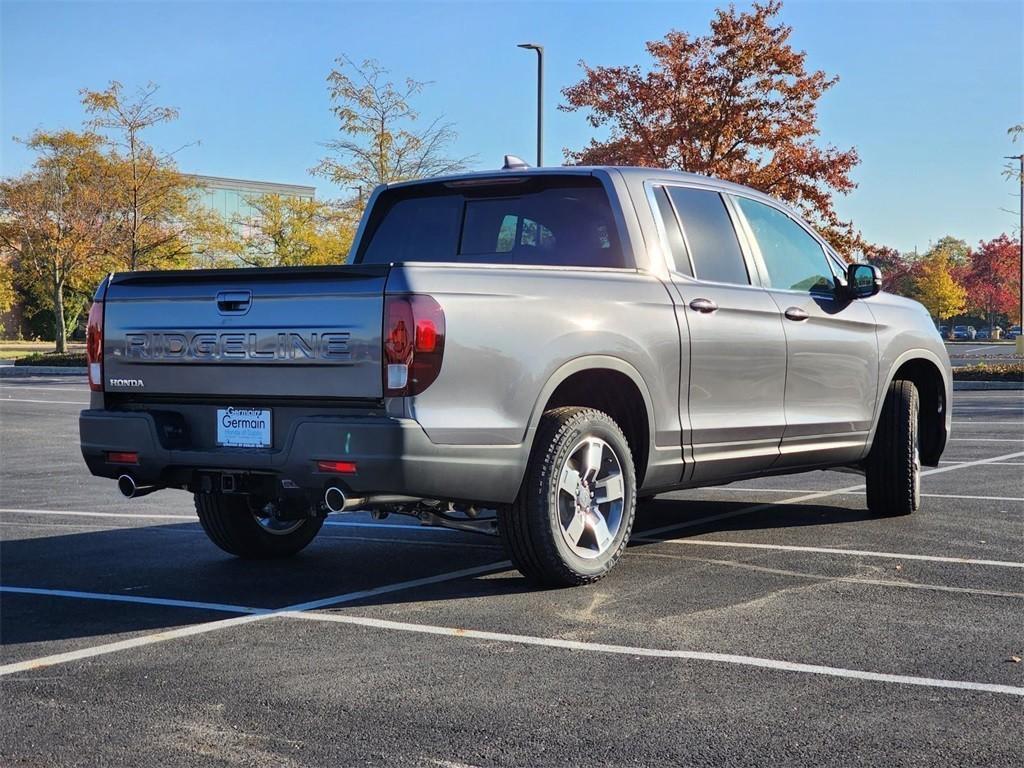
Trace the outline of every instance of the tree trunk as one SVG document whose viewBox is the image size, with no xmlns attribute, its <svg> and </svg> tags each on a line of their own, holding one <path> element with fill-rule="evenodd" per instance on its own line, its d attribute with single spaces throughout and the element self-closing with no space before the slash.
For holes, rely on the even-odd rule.
<svg viewBox="0 0 1024 768">
<path fill-rule="evenodd" d="M 64 308 L 63 303 L 63 281 L 59 280 L 55 280 L 53 286 L 53 294 L 55 325 L 55 341 L 57 353 L 66 353 L 66 337 L 67 333 Z"/>
</svg>

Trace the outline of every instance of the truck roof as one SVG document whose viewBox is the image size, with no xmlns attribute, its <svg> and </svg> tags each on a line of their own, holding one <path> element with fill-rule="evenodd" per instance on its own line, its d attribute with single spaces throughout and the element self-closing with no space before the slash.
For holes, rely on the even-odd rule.
<svg viewBox="0 0 1024 768">
<path fill-rule="evenodd" d="M 523 176 L 564 175 L 592 175 L 596 173 L 619 173 L 629 181 L 643 182 L 650 180 L 683 181 L 724 191 L 736 192 L 770 201 L 774 204 L 783 206 L 800 218 L 800 212 L 784 202 L 751 187 L 700 174 L 670 169 L 635 166 L 546 166 L 474 171 L 386 184 L 377 189 L 403 188 L 421 184 L 466 181 Z"/>
</svg>

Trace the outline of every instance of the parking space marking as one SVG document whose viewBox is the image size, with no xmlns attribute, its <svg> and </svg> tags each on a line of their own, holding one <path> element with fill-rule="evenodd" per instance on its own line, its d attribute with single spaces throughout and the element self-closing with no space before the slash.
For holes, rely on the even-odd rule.
<svg viewBox="0 0 1024 768">
<path fill-rule="evenodd" d="M 989 425 L 1012 426 L 1019 426 L 1024 425 L 1024 421 L 1009 420 L 991 421 L 985 421 L 969 419 L 963 420 L 954 420 L 951 424 L 960 426 L 967 425 Z"/>
<path fill-rule="evenodd" d="M 18 513 L 38 515 L 65 516 L 77 516 L 119 518 L 158 519 L 188 520 L 194 522 L 198 522 L 197 515 L 180 515 L 153 513 L 116 513 L 92 511 L 73 511 L 9 508 L 0 508 L 0 513 Z"/>
<path fill-rule="evenodd" d="M 563 649 L 568 650 L 624 655 L 713 662 L 784 671 L 907 685 L 968 690 L 1017 696 L 1024 696 L 1024 687 L 874 672 L 740 655 L 709 652 L 636 647 L 566 639 L 483 631 L 456 627 L 412 623 L 346 615 L 297 612 L 280 614 L 290 618 L 329 622 L 387 630 Z"/>
<path fill-rule="evenodd" d="M 1018 438 L 996 438 L 981 437 L 977 438 L 950 438 L 950 442 L 958 441 L 959 442 L 980 442 L 984 443 L 1009 442 L 1024 442 L 1024 437 Z"/>
<path fill-rule="evenodd" d="M 69 404 L 81 406 L 88 406 L 90 402 L 76 401 L 48 400 L 31 399 L 4 397 L 0 397 L 0 403 L 9 402 L 35 403 L 44 404 Z"/>
<path fill-rule="evenodd" d="M 1019 502 L 1024 502 L 1024 498 L 1020 497 L 991 496 L 981 495 L 944 494 L 938 493 L 922 493 L 921 496 L 927 498 L 943 498 L 969 500 L 985 500 Z M 704 492 L 710 491 L 764 493 L 798 493 L 801 491 L 794 489 L 762 488 L 748 487 L 716 486 L 698 489 Z M 847 491 L 840 495 L 865 495 L 864 489 L 856 491 Z"/>
<path fill-rule="evenodd" d="M 79 384 L 77 383 L 64 386 L 55 387 L 37 386 L 0 384 L 0 391 L 11 389 L 39 391 L 49 391 L 67 393 L 75 393 L 84 392 L 85 388 L 84 383 Z"/>
<path fill-rule="evenodd" d="M 269 613 L 272 609 L 259 608 L 230 604 L 183 600 L 111 593 L 100 593 L 58 589 L 35 588 L 0 585 L 0 593 L 22 594 L 29 595 L 67 598 L 108 602 L 129 603 L 170 607 L 190 608 L 223 612 L 248 614 Z"/>
<path fill-rule="evenodd" d="M 687 545 L 770 550 L 830 554 L 947 563 L 1024 569 L 1024 562 L 1008 561 L 929 555 L 864 550 L 807 546 L 768 544 L 688 538 L 664 539 L 645 537 L 633 537 L 634 541 L 653 543 L 664 543 L 676 545 Z"/>
<path fill-rule="evenodd" d="M 993 466 L 1024 466 L 1024 462 L 991 462 L 990 465 Z M 963 463 L 962 461 L 940 460 L 939 464 L 959 464 Z"/>
<path fill-rule="evenodd" d="M 455 580 L 466 577 L 504 571 L 511 567 L 509 560 L 493 563 L 357 591 L 291 605 L 276 609 L 262 609 L 260 613 L 252 613 L 232 618 L 196 624 L 174 630 L 160 632 L 126 640 L 0 666 L 0 676 L 39 669 L 55 665 L 166 641 L 225 629 L 287 613 L 296 614 L 303 611 L 332 606 L 407 589 Z M 113 602 L 127 602 L 119 595 L 111 595 L 107 599 Z M 101 593 L 80 593 L 92 595 L 89 599 L 103 600 Z M 72 597 L 79 595 L 67 594 Z"/>
<path fill-rule="evenodd" d="M 959 587 L 909 581 L 823 574 L 764 566 L 755 563 L 653 552 L 630 550 L 630 554 L 645 557 L 661 558 L 706 564 L 757 572 L 831 584 L 838 583 L 847 583 L 860 586 L 923 590 L 978 596 L 1017 599 L 1024 599 L 1024 593 L 966 587 Z"/>
<path fill-rule="evenodd" d="M 832 490 L 807 493 L 774 502 L 765 502 L 722 513 L 707 516 L 694 520 L 676 524 L 672 524 L 638 532 L 643 535 L 651 536 L 701 525 L 707 523 L 755 513 L 779 506 L 797 504 L 861 490 L 864 483 Z M 999 461 L 1024 457 L 1024 450 L 989 458 L 969 461 L 958 464 L 937 467 L 921 472 L 921 477 L 949 472 Z"/>
<path fill-rule="evenodd" d="M 249 614 L 225 619 L 186 626 L 175 629 L 67 652 L 0 666 L 0 676 L 41 669 L 56 665 L 149 645 L 174 639 L 204 634 L 245 624 L 264 619 L 273 614 Z"/>
</svg>

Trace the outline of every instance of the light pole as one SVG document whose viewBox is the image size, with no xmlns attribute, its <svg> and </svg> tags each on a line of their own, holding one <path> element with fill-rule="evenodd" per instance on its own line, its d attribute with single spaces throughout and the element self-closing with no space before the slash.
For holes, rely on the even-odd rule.
<svg viewBox="0 0 1024 768">
<path fill-rule="evenodd" d="M 536 51 L 538 64 L 537 75 L 537 166 L 541 167 L 543 163 L 542 157 L 543 135 L 543 46 L 533 43 L 519 44 L 517 47 Z"/>
<path fill-rule="evenodd" d="M 1020 191 L 1021 195 L 1020 202 L 1020 229 L 1019 236 L 1021 265 L 1020 294 L 1020 324 L 1024 327 L 1024 153 L 1016 156 L 1007 156 L 1005 159 L 1018 161 L 1020 165 L 1019 170 Z M 1016 338 L 1016 353 L 1019 355 L 1024 355 L 1024 333 Z"/>
</svg>

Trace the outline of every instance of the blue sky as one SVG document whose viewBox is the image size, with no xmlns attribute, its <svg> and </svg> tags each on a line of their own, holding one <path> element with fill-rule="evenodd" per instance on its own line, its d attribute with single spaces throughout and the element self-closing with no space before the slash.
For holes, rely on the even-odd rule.
<svg viewBox="0 0 1024 768">
<path fill-rule="evenodd" d="M 338 54 L 381 60 L 396 76 L 435 82 L 416 104 L 425 117 L 443 113 L 459 129 L 458 154 L 476 155 L 478 168 L 496 168 L 506 151 L 534 158 L 534 54 L 514 47 L 528 39 L 546 45 L 546 162 L 560 161 L 562 147 L 580 147 L 593 134 L 581 113 L 558 113 L 559 89 L 579 79 L 578 59 L 594 64 L 645 63 L 644 42 L 675 28 L 702 34 L 717 4 L 698 2 L 397 3 L 167 2 L 102 3 L 1 0 L 0 11 L 0 171 L 4 176 L 25 170 L 31 159 L 13 139 L 37 128 L 78 127 L 83 116 L 76 94 L 83 87 L 98 89 L 114 78 L 133 88 L 151 80 L 161 85 L 161 102 L 180 108 L 180 120 L 150 135 L 165 150 L 198 141 L 177 154 L 182 170 L 214 175 L 317 185 L 319 197 L 337 196 L 338 190 L 306 173 L 324 152 L 318 144 L 335 134 L 324 78 Z M 1010 143 L 1005 129 L 1024 120 L 1024 2 L 792 2 L 783 8 L 783 19 L 794 27 L 793 44 L 808 52 L 809 65 L 840 76 L 840 83 L 824 97 L 820 111 L 821 138 L 843 148 L 856 145 L 863 161 L 853 174 L 860 188 L 837 202 L 841 215 L 852 218 L 870 240 L 909 250 L 951 233 L 973 242 L 1010 230 L 1016 217 L 999 209 L 1016 209 L 1015 186 L 1000 178 L 1001 156 L 1024 148 Z"/>
</svg>

